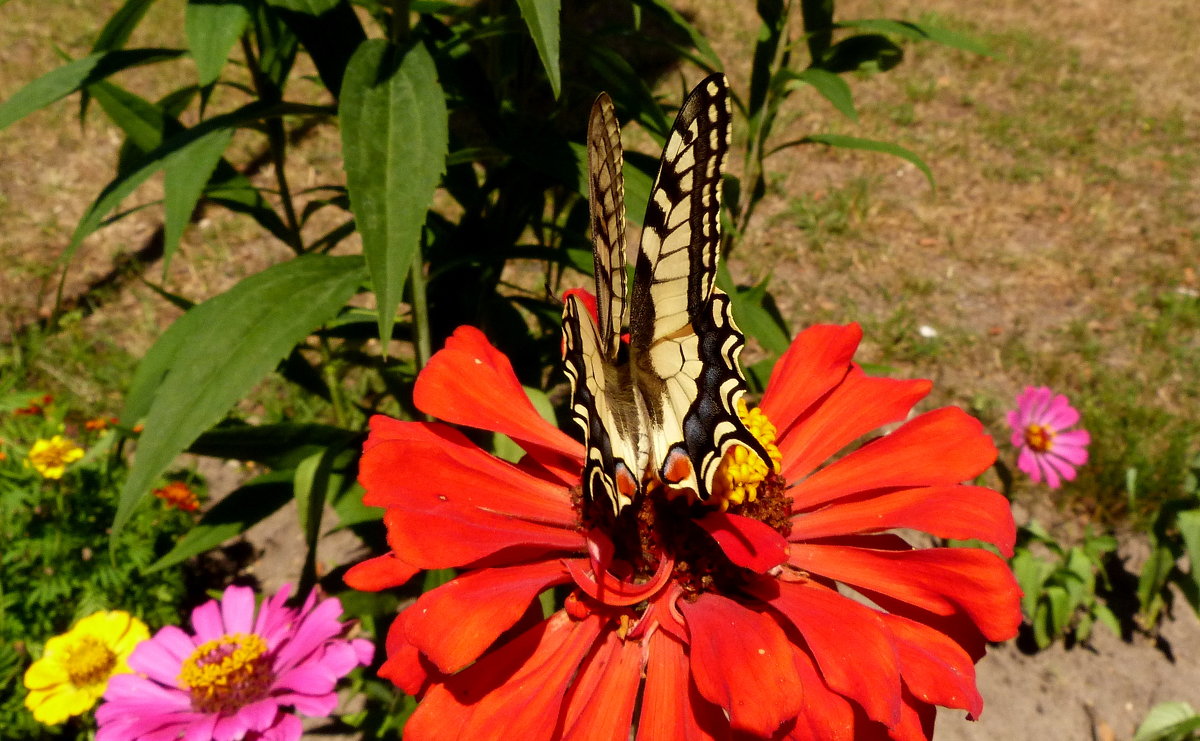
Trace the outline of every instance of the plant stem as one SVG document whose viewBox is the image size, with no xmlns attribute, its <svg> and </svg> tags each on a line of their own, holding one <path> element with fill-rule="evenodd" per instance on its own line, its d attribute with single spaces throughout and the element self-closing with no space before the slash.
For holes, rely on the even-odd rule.
<svg viewBox="0 0 1200 741">
<path fill-rule="evenodd" d="M 424 233 L 422 233 L 421 246 L 415 254 L 414 263 L 410 271 L 411 298 L 413 310 L 413 332 L 415 341 L 416 361 L 418 372 L 424 368 L 428 362 L 431 355 L 431 346 L 428 309 L 426 293 L 426 280 L 423 257 Z"/>
<path fill-rule="evenodd" d="M 391 41 L 395 44 L 399 44 L 407 38 L 411 29 L 410 24 L 410 8 L 411 0 L 393 0 L 392 4 L 393 12 L 390 32 L 391 36 Z"/>
</svg>

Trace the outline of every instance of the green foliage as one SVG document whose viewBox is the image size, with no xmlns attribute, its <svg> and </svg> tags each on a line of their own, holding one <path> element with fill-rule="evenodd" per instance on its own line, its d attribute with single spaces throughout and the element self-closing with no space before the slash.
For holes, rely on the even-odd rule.
<svg viewBox="0 0 1200 741">
<path fill-rule="evenodd" d="M 0 453 L 0 543 L 0 653 L 0 727 L 9 738 L 38 738 L 49 732 L 39 726 L 24 707 L 23 675 L 48 638 L 66 631 L 76 620 L 103 609 L 121 609 L 137 615 L 153 629 L 178 622 L 181 607 L 187 597 L 183 574 L 178 568 L 154 571 L 151 566 L 194 521 L 190 513 L 164 507 L 161 503 L 140 509 L 112 543 L 105 533 L 117 510 L 118 493 L 126 471 L 117 451 L 123 433 L 120 429 L 79 430 L 77 421 L 64 428 L 64 409 L 29 393 L 0 397 Z M 83 458 L 69 465 L 61 479 L 45 478 L 28 463 L 28 453 L 37 440 L 64 434 L 89 449 Z M 55 738 L 85 737 L 87 720 L 70 722 L 55 732 Z"/>
<path fill-rule="evenodd" d="M 1140 607 L 1139 619 L 1144 629 L 1151 630 L 1155 628 L 1170 597 L 1169 585 L 1175 585 L 1196 613 L 1200 616 L 1200 483 L 1200 454 L 1196 454 L 1190 462 L 1185 473 L 1182 496 L 1166 500 L 1150 523 L 1148 533 L 1151 552 L 1142 568 L 1138 581 L 1137 594 Z M 1136 509 L 1139 495 L 1138 470 L 1130 468 L 1127 474 L 1127 488 L 1131 509 Z"/>
<path fill-rule="evenodd" d="M 1188 741 L 1200 738 L 1200 716 L 1193 707 L 1186 702 L 1165 702 L 1152 707 L 1136 731 L 1132 741 Z"/>
<path fill-rule="evenodd" d="M 1097 595 L 1098 579 L 1109 588 L 1104 568 L 1106 557 L 1116 549 L 1116 540 L 1110 535 L 1094 535 L 1089 531 L 1080 545 L 1064 548 L 1037 523 L 1019 528 L 1017 544 L 1010 565 L 1023 592 L 1022 608 L 1038 647 L 1043 650 L 1055 639 L 1068 635 L 1080 642 L 1087 641 L 1096 622 L 1101 622 L 1120 635 L 1120 622 L 1110 608 L 1101 602 Z"/>
</svg>

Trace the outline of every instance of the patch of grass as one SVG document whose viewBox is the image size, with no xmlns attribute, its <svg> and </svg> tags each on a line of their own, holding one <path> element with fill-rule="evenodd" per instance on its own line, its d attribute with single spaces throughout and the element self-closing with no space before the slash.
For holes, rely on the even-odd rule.
<svg viewBox="0 0 1200 741">
<path fill-rule="evenodd" d="M 780 217 L 806 232 L 811 249 L 820 250 L 824 243 L 834 237 L 844 237 L 852 234 L 862 223 L 870 207 L 873 178 L 859 176 L 852 178 L 844 185 L 826 192 L 807 193 L 790 199 L 784 215 Z"/>
</svg>

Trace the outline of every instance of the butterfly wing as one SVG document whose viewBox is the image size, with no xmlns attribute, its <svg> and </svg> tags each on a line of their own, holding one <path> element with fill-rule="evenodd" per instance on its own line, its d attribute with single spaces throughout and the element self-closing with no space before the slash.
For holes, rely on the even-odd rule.
<svg viewBox="0 0 1200 741">
<path fill-rule="evenodd" d="M 747 389 L 737 361 L 745 340 L 732 318 L 729 297 L 715 286 L 720 244 L 721 167 L 728 150 L 731 115 L 727 83 L 719 73 L 701 82 L 684 101 L 666 142 L 658 174 L 648 203 L 641 244 L 635 266 L 630 323 L 630 352 L 633 372 L 648 419 L 649 451 L 661 478 L 678 486 L 695 490 L 702 499 L 709 497 L 720 460 L 732 446 L 741 444 L 769 462 L 766 451 L 740 420 L 736 404 Z"/>
<path fill-rule="evenodd" d="M 601 93 L 591 109 L 588 132 L 589 195 L 597 305 L 598 338 L 608 362 L 615 362 L 620 348 L 620 333 L 627 321 L 627 290 L 623 154 L 620 128 L 611 98 L 605 93 Z"/>
</svg>

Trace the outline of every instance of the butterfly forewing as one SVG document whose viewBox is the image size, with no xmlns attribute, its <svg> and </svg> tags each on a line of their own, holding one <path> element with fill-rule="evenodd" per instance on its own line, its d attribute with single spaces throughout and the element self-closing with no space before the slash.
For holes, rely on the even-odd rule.
<svg viewBox="0 0 1200 741">
<path fill-rule="evenodd" d="M 589 199 L 594 254 L 599 340 L 606 357 L 611 361 L 616 359 L 620 344 L 620 332 L 627 321 L 626 308 L 627 287 L 623 155 L 620 129 L 611 99 L 606 93 L 601 93 L 592 107 L 588 129 Z"/>
</svg>

